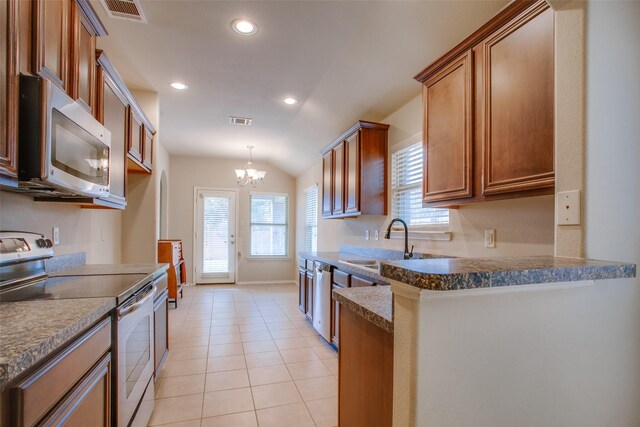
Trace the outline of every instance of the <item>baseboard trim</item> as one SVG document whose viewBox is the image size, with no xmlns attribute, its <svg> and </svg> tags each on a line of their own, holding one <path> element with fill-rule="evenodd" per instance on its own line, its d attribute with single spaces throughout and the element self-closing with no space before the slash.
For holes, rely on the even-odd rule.
<svg viewBox="0 0 640 427">
<path fill-rule="evenodd" d="M 292 284 L 297 285 L 297 281 L 293 280 L 273 280 L 269 281 L 238 281 L 234 283 L 237 285 L 256 285 L 277 284 Z"/>
</svg>

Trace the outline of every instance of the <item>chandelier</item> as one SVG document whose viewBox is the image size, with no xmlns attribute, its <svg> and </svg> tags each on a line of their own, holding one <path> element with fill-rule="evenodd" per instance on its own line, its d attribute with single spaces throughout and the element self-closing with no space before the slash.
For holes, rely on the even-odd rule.
<svg viewBox="0 0 640 427">
<path fill-rule="evenodd" d="M 252 156 L 252 152 L 253 146 L 247 146 L 250 152 L 250 159 L 246 164 L 244 169 L 234 169 L 237 177 L 237 182 L 239 186 L 243 187 L 248 185 L 255 186 L 257 182 L 262 182 L 266 174 L 266 171 L 258 170 L 253 167 Z"/>
</svg>

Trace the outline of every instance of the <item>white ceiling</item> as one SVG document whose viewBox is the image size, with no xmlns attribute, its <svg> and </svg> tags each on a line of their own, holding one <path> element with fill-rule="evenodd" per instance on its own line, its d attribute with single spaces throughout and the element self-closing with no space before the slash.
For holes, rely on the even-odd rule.
<svg viewBox="0 0 640 427">
<path fill-rule="evenodd" d="M 488 1 L 232 1 L 156 0 L 141 1 L 148 25 L 109 18 L 97 0 L 91 0 L 110 34 L 98 41 L 130 87 L 158 92 L 160 97 L 160 133 L 162 143 L 171 154 L 180 155 L 243 158 L 248 156 L 247 145 L 254 145 L 254 160 L 269 162 L 295 177 L 320 160 L 318 151 L 360 119 L 379 121 L 420 93 L 420 85 L 412 77 L 485 22 L 506 4 L 506 0 Z M 231 29 L 230 23 L 239 16 L 256 22 L 260 30 L 253 36 L 241 36 Z M 229 115 L 253 118 L 253 125 L 249 127 L 229 125 Z M 179 92 L 168 86 L 173 81 L 186 82 L 190 90 Z M 297 97 L 301 103 L 289 107 L 280 101 L 287 96 Z"/>
</svg>

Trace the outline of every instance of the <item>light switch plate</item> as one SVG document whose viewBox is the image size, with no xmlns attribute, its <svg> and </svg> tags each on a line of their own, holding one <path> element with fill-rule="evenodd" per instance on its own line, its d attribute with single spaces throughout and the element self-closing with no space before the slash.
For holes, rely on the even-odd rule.
<svg viewBox="0 0 640 427">
<path fill-rule="evenodd" d="M 374 230 L 374 239 L 375 241 L 379 241 L 379 230 Z"/>
<path fill-rule="evenodd" d="M 52 236 L 53 244 L 55 245 L 59 245 L 60 241 L 60 236 L 59 227 L 53 227 L 52 232 Z"/>
<path fill-rule="evenodd" d="M 580 197 L 580 190 L 572 190 L 574 191 L 557 192 L 557 221 L 558 225 L 580 225 L 581 220 L 580 211 L 581 206 Z"/>
<path fill-rule="evenodd" d="M 367 228 L 367 230 L 365 230 L 365 240 L 368 240 L 366 241 L 370 240 L 370 232 Z"/>
</svg>

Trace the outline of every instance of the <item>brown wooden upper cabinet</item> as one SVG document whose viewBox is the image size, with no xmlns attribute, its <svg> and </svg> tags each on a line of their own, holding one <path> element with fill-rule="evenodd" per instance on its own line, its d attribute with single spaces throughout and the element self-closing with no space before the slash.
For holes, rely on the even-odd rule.
<svg viewBox="0 0 640 427">
<path fill-rule="evenodd" d="M 472 55 L 469 50 L 423 83 L 423 94 L 424 116 L 423 122 L 424 148 L 424 177 L 423 184 L 424 200 L 430 202 L 472 196 L 472 126 L 473 122 L 472 111 Z"/>
<path fill-rule="evenodd" d="M 322 212 L 324 218 L 341 218 L 362 215 L 387 215 L 387 132 L 390 125 L 364 121 L 360 121 L 321 151 L 323 158 L 323 183 Z"/>
<path fill-rule="evenodd" d="M 35 0 L 33 7 L 33 23 L 34 27 L 33 38 L 34 72 L 50 80 L 64 90 L 68 92 L 68 65 L 70 57 L 70 35 L 69 24 L 71 0 Z"/>
<path fill-rule="evenodd" d="M 554 40 L 553 12 L 544 0 L 513 2 L 490 21 L 415 77 L 423 86 L 424 118 L 423 126 L 424 146 L 424 167 L 423 200 L 427 206 L 448 206 L 490 200 L 548 194 L 554 194 L 554 145 L 553 136 L 554 114 L 553 106 L 554 74 L 553 48 Z"/>
<path fill-rule="evenodd" d="M 345 170 L 345 157 L 344 142 L 339 142 L 332 150 L 333 176 L 333 192 L 332 215 L 337 216 L 344 214 L 344 202 L 345 188 L 344 184 Z"/>
<path fill-rule="evenodd" d="M 143 145 L 143 166 L 147 167 L 150 171 L 152 169 L 153 159 L 153 152 L 154 132 L 145 125 L 143 127 L 143 138 L 144 136 Z"/>
<path fill-rule="evenodd" d="M 96 102 L 96 37 L 108 34 L 88 2 L 75 0 L 71 5 L 71 59 L 70 63 L 71 75 L 70 84 L 72 97 L 91 113 L 95 112 Z"/>
<path fill-rule="evenodd" d="M 115 70 L 104 52 L 98 50 L 96 54 L 97 60 L 97 118 L 111 133 L 110 189 L 110 194 L 108 198 L 101 200 L 113 203 L 117 207 L 124 208 L 126 204 L 126 166 L 127 156 L 126 149 L 128 142 L 129 107 L 130 103 L 125 94 L 126 87 L 120 77 Z"/>
<path fill-rule="evenodd" d="M 143 142 L 143 135 L 142 137 L 143 129 L 142 119 L 134 109 L 130 109 L 130 132 L 128 150 L 128 156 L 136 160 L 141 163 L 142 162 Z"/>
<path fill-rule="evenodd" d="M 129 124 L 128 157 L 128 166 L 127 168 L 129 172 L 150 174 L 152 170 L 153 150 L 153 142 L 155 130 L 148 119 L 133 98 L 132 99 L 130 110 Z"/>
<path fill-rule="evenodd" d="M 330 150 L 322 155 L 323 175 L 322 187 L 323 191 L 322 200 L 322 217 L 331 216 L 333 208 L 333 151 Z"/>
<path fill-rule="evenodd" d="M 17 41 L 18 1 L 1 1 L 0 6 L 0 185 L 12 187 L 17 186 L 17 132 L 18 86 Z"/>
</svg>

